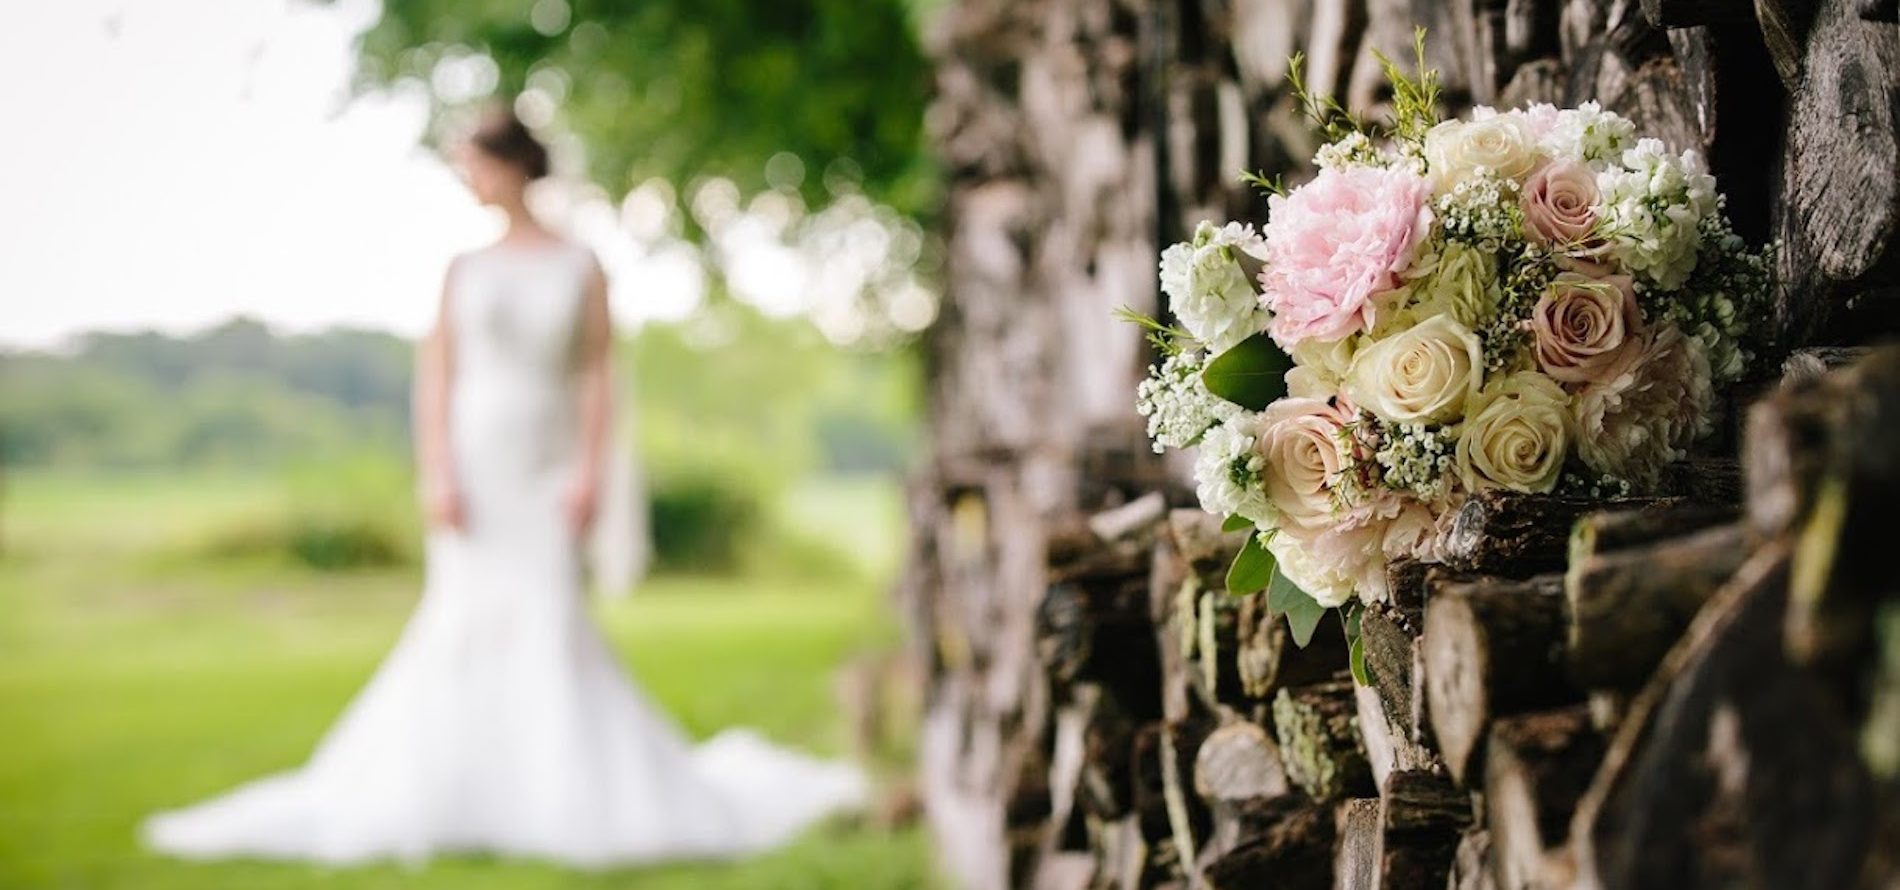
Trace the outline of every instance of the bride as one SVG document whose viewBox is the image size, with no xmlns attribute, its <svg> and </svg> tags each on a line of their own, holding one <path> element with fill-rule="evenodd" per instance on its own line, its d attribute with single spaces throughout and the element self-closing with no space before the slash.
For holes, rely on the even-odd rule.
<svg viewBox="0 0 1900 890">
<path fill-rule="evenodd" d="M 460 151 L 457 162 L 477 199 L 506 213 L 508 231 L 495 245 L 458 257 L 447 274 L 437 327 L 424 346 L 419 370 L 417 434 L 429 520 L 426 581 L 420 604 L 387 659 L 303 766 L 204 803 L 151 817 L 142 832 L 154 849 L 189 858 L 249 856 L 343 863 L 470 850 L 542 858 L 583 866 L 739 855 L 778 845 L 828 813 L 862 804 L 867 782 L 859 770 L 777 749 L 750 732 L 732 729 L 695 748 L 623 673 L 584 609 L 579 543 L 596 514 L 609 428 L 610 326 L 603 275 L 589 251 L 551 235 L 526 209 L 524 191 L 549 168 L 546 150 L 513 114 L 488 116 Z"/>
</svg>

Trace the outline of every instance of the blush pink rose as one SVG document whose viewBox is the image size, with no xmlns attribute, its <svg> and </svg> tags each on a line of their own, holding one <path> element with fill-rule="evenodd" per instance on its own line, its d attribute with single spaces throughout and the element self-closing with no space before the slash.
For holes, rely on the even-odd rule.
<svg viewBox="0 0 1900 890">
<path fill-rule="evenodd" d="M 1599 381 L 1633 349 L 1639 349 L 1640 315 L 1629 276 L 1616 274 L 1593 279 L 1573 272 L 1558 273 L 1530 313 L 1533 348 L 1539 367 L 1551 378 L 1566 383 L 1587 383 Z"/>
<path fill-rule="evenodd" d="M 1283 398 L 1269 405 L 1260 415 L 1258 449 L 1266 464 L 1262 477 L 1268 499 L 1280 517 L 1282 528 L 1318 529 L 1331 524 L 1334 510 L 1333 485 L 1346 464 L 1344 431 L 1355 415 L 1346 407 L 1318 398 Z"/>
<path fill-rule="evenodd" d="M 1268 247 L 1261 277 L 1264 301 L 1274 314 L 1268 331 L 1287 350 L 1306 340 L 1334 341 L 1371 327 L 1375 310 L 1374 295 L 1393 288 L 1431 229 L 1430 183 L 1408 170 L 1365 167 L 1323 170 L 1314 180 L 1284 197 L 1270 198 L 1270 220 L 1263 232 Z"/>
<path fill-rule="evenodd" d="M 1589 236 L 1596 222 L 1595 205 L 1599 199 L 1594 172 L 1586 165 L 1573 162 L 1553 162 L 1545 165 L 1531 176 L 1524 188 L 1520 200 L 1527 240 L 1546 245 L 1575 245 L 1583 243 Z"/>
</svg>

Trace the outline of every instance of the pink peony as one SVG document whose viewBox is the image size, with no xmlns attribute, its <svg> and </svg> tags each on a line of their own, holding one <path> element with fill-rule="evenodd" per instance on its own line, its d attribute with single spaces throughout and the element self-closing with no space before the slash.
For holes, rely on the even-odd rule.
<svg viewBox="0 0 1900 890">
<path fill-rule="evenodd" d="M 1264 300 L 1274 315 L 1268 331 L 1287 350 L 1306 340 L 1333 341 L 1372 327 L 1375 294 L 1395 287 L 1398 274 L 1409 266 L 1418 246 L 1427 238 L 1433 218 L 1428 203 L 1430 184 L 1409 170 L 1368 167 L 1322 170 L 1316 178 L 1286 197 L 1274 196 L 1269 202 L 1271 218 L 1263 233 L 1267 243 L 1266 267 L 1261 274 Z"/>
</svg>

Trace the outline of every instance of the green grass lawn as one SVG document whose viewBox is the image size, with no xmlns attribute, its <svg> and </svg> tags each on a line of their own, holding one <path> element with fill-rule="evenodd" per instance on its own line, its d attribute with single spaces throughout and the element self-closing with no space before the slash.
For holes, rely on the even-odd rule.
<svg viewBox="0 0 1900 890">
<path fill-rule="evenodd" d="M 322 574 L 277 563 L 190 558 L 192 537 L 241 518 L 271 496 L 269 485 L 234 475 L 162 479 L 13 478 L 0 501 L 0 888 L 155 888 L 394 887 L 492 888 L 908 888 L 930 886 L 928 858 L 919 832 L 826 825 L 787 849 L 744 863 L 585 873 L 532 863 L 455 857 L 415 870 L 393 865 L 338 870 L 257 862 L 186 864 L 154 856 L 135 844 L 136 822 L 155 809 L 184 804 L 301 761 L 392 643 L 415 600 L 419 579 L 414 569 Z M 834 697 L 834 670 L 853 653 L 895 638 L 882 596 L 901 515 L 889 484 L 801 488 L 785 501 L 786 518 L 851 544 L 867 570 L 852 578 L 672 577 L 653 580 L 627 600 L 599 604 L 597 614 L 636 677 L 691 733 L 702 737 L 731 724 L 752 725 L 783 742 L 834 754 L 845 746 Z"/>
</svg>

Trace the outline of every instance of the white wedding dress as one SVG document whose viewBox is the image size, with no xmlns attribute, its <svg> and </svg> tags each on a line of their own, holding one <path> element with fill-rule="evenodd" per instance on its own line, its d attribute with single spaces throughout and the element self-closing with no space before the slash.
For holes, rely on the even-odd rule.
<svg viewBox="0 0 1900 890">
<path fill-rule="evenodd" d="M 862 805 L 868 784 L 861 770 L 779 749 L 749 731 L 731 729 L 697 748 L 631 683 L 585 612 L 580 546 L 559 510 L 579 449 L 573 366 L 589 257 L 583 249 L 497 247 L 471 254 L 458 263 L 449 286 L 456 364 L 450 407 L 452 451 L 466 503 L 466 532 L 432 532 L 427 543 L 427 580 L 419 606 L 394 649 L 305 765 L 189 808 L 155 815 L 143 826 L 144 839 L 157 850 L 188 858 L 257 857 L 349 863 L 388 858 L 418 860 L 440 852 L 479 851 L 596 866 L 668 859 L 731 857 L 776 846 L 829 813 Z"/>
</svg>

